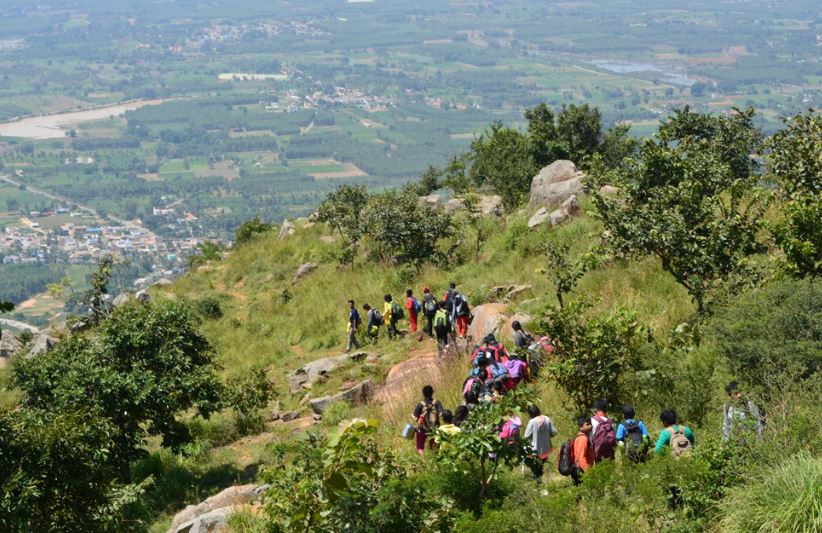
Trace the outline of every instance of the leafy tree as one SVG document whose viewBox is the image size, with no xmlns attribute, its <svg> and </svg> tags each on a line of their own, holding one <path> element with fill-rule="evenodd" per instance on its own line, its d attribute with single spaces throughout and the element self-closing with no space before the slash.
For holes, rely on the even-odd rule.
<svg viewBox="0 0 822 533">
<path fill-rule="evenodd" d="M 627 158 L 635 156 L 637 152 L 639 145 L 638 141 L 633 137 L 629 135 L 630 125 L 618 125 L 609 129 L 602 137 L 602 141 L 598 150 L 601 155 L 602 164 L 607 168 L 617 168 L 623 166 Z"/>
<path fill-rule="evenodd" d="M 187 257 L 187 262 L 190 269 L 204 264 L 208 262 L 213 262 L 222 260 L 222 254 L 225 248 L 222 244 L 210 240 L 206 240 L 197 244 L 195 248 L 195 253 Z"/>
<path fill-rule="evenodd" d="M 623 374 L 638 369 L 641 351 L 646 348 L 649 333 L 639 324 L 635 315 L 625 310 L 619 310 L 606 317 L 587 317 L 586 312 L 591 305 L 583 302 L 576 302 L 563 308 L 552 308 L 540 322 L 540 329 L 555 341 L 557 348 L 553 360 L 546 365 L 547 370 L 568 395 L 578 412 L 588 412 L 596 399 L 607 398 L 610 403 L 617 404 L 625 400 L 628 394 L 624 387 Z"/>
<path fill-rule="evenodd" d="M 474 250 L 475 262 L 479 264 L 482 245 L 492 233 L 496 227 L 493 221 L 487 217 L 483 217 L 481 212 L 480 197 L 475 193 L 466 193 L 458 197 L 465 208 L 463 212 L 459 214 L 461 223 L 474 235 Z"/>
<path fill-rule="evenodd" d="M 686 109 L 661 126 L 657 139 L 647 139 L 640 149 L 638 158 L 626 161 L 625 166 L 608 171 L 598 163 L 592 172 L 593 200 L 598 216 L 605 225 L 604 239 L 618 255 L 653 255 L 659 258 L 662 265 L 692 296 L 700 314 L 706 312 L 710 292 L 722 287 L 734 291 L 755 279 L 747 258 L 763 249 L 757 238 L 765 208 L 760 196 L 752 192 L 757 179 L 752 173 L 755 167 L 750 154 L 758 147 L 759 134 L 752 122 L 753 111 L 738 112 L 730 118 L 693 114 Z M 617 185 L 623 192 L 616 198 L 606 198 L 596 191 L 603 184 Z"/>
<path fill-rule="evenodd" d="M 262 220 L 258 217 L 255 218 L 242 223 L 235 232 L 235 245 L 241 245 L 247 243 L 272 230 L 273 226 L 269 223 Z"/>
<path fill-rule="evenodd" d="M 524 116 L 528 123 L 527 129 L 530 142 L 531 156 L 538 167 L 543 167 L 562 157 L 565 153 L 558 141 L 554 113 L 545 103 L 541 103 L 531 109 L 525 109 Z"/>
<path fill-rule="evenodd" d="M 494 122 L 489 129 L 472 142 L 469 154 L 470 160 L 469 176 L 477 185 L 488 184 L 501 196 L 508 209 L 516 207 L 528 193 L 532 177 L 539 169 L 532 156 L 528 137 L 516 129 L 504 127 L 501 122 Z"/>
<path fill-rule="evenodd" d="M 470 416 L 461 427 L 461 432 L 454 435 L 440 435 L 443 445 L 437 455 L 437 461 L 458 470 L 467 470 L 475 484 L 479 487 L 479 497 L 484 498 L 497 477 L 500 465 L 510 467 L 532 460 L 529 449 L 518 435 L 512 442 L 502 440 L 499 436 L 500 429 L 508 417 L 518 411 L 525 411 L 531 394 L 522 387 L 508 392 L 501 400 L 494 403 L 482 403 L 473 409 Z"/>
<path fill-rule="evenodd" d="M 555 288 L 555 292 L 560 308 L 564 308 L 564 295 L 573 291 L 579 281 L 588 271 L 597 267 L 602 259 L 600 250 L 595 249 L 588 253 L 583 255 L 575 261 L 571 262 L 568 257 L 570 246 L 565 242 L 558 244 L 549 243 L 546 245 L 548 261 L 547 270 Z"/>
<path fill-rule="evenodd" d="M 362 224 L 369 237 L 376 243 L 381 257 L 385 260 L 394 258 L 402 262 L 420 263 L 437 259 L 436 246 L 438 240 L 449 237 L 453 231 L 452 217 L 439 208 L 420 204 L 417 195 L 410 191 L 390 191 L 373 195 L 362 212 Z"/>
<path fill-rule="evenodd" d="M 773 136 L 768 143 L 771 152 L 768 158 L 769 167 L 781 185 L 780 195 L 783 202 L 785 219 L 774 226 L 774 234 L 787 259 L 789 271 L 796 276 L 822 276 L 822 156 L 822 115 L 811 110 L 785 121 L 787 127 Z"/>
<path fill-rule="evenodd" d="M 421 174 L 417 187 L 418 194 L 422 196 L 430 195 L 441 187 L 440 180 L 443 175 L 443 171 L 435 166 L 429 165 L 427 169 Z"/>
<path fill-rule="evenodd" d="M 601 141 L 601 114 L 599 110 L 586 104 L 578 106 L 573 104 L 568 106 L 563 106 L 556 118 L 556 130 L 558 143 L 562 148 L 562 158 L 571 160 L 580 165 L 588 157 L 598 151 Z"/>
<path fill-rule="evenodd" d="M 472 182 L 468 173 L 468 169 L 470 162 L 468 153 L 464 153 L 457 156 L 452 157 L 448 164 L 445 168 L 442 183 L 443 186 L 448 187 L 458 194 L 468 192 L 472 186 Z"/>
<path fill-rule="evenodd" d="M 324 201 L 318 206 L 317 219 L 328 224 L 333 230 L 338 232 L 346 248 L 355 252 L 363 233 L 363 223 L 361 219 L 361 213 L 369 200 L 369 196 L 364 186 L 342 185 L 335 191 L 329 193 Z M 355 253 L 348 253 L 343 255 L 353 268 Z"/>
<path fill-rule="evenodd" d="M 197 325 L 189 309 L 180 303 L 162 302 L 148 305 L 135 303 L 117 308 L 92 336 L 75 335 L 60 344 L 52 351 L 37 358 L 18 361 L 13 368 L 13 382 L 26 394 L 22 405 L 55 413 L 70 413 L 89 411 L 100 417 L 114 428 L 114 445 L 107 449 L 111 461 L 117 465 L 121 480 L 129 481 L 129 462 L 143 454 L 146 438 L 151 435 L 161 435 L 164 445 L 175 447 L 189 440 L 186 427 L 176 419 L 178 415 L 193 409 L 205 417 L 220 407 L 222 388 L 216 377 L 217 366 L 211 346 L 197 330 Z"/>
</svg>

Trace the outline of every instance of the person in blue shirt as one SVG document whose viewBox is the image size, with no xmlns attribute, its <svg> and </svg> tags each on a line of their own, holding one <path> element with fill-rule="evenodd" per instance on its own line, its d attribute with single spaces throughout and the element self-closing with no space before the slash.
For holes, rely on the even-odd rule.
<svg viewBox="0 0 822 533">
<path fill-rule="evenodd" d="M 348 352 L 354 347 L 359 349 L 360 345 L 356 337 L 356 334 L 361 324 L 361 318 L 355 306 L 354 300 L 349 300 L 348 302 L 349 308 L 348 331 L 348 344 L 347 342 L 346 352 Z"/>
<path fill-rule="evenodd" d="M 634 462 L 643 462 L 646 458 L 651 442 L 650 435 L 643 421 L 635 419 L 635 411 L 632 405 L 624 405 L 622 409 L 623 416 L 623 420 L 618 426 L 616 433 L 616 438 L 618 445 L 624 448 L 627 457 Z"/>
</svg>

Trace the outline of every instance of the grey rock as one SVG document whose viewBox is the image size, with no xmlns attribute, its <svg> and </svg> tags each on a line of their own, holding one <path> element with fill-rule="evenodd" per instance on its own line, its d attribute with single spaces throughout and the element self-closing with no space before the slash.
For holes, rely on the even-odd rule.
<svg viewBox="0 0 822 533">
<path fill-rule="evenodd" d="M 167 533 L 198 533 L 220 531 L 224 530 L 228 517 L 240 507 L 258 500 L 271 485 L 248 484 L 230 487 L 196 505 L 189 505 L 175 516 Z"/>
<path fill-rule="evenodd" d="M 532 229 L 545 223 L 550 217 L 550 213 L 544 206 L 535 212 L 530 218 L 528 222 L 528 227 Z"/>
<path fill-rule="evenodd" d="M 312 262 L 308 262 L 301 265 L 296 271 L 293 277 L 292 282 L 296 282 L 312 272 L 318 268 L 318 265 Z"/>
<path fill-rule="evenodd" d="M 54 338 L 45 333 L 41 333 L 33 340 L 29 349 L 24 358 L 30 359 L 51 351 L 57 345 L 57 339 Z"/>
<path fill-rule="evenodd" d="M 22 349 L 22 344 L 12 332 L 4 328 L 0 334 L 0 358 L 8 358 L 15 354 Z"/>
<path fill-rule="evenodd" d="M 619 188 L 614 186 L 608 185 L 603 185 L 599 191 L 600 195 L 605 196 L 609 196 L 618 194 L 622 190 Z"/>
<path fill-rule="evenodd" d="M 423 196 L 419 198 L 419 205 L 426 205 L 432 207 L 439 205 L 441 200 L 441 196 L 437 194 L 430 194 L 432 195 Z"/>
<path fill-rule="evenodd" d="M 129 302 L 131 298 L 131 294 L 127 293 L 121 293 L 113 300 L 113 304 L 115 307 L 119 307 Z"/>
<path fill-rule="evenodd" d="M 575 195 L 573 195 L 564 201 L 558 209 L 551 213 L 549 222 L 552 227 L 556 226 L 572 218 L 581 212 L 581 208 Z"/>
<path fill-rule="evenodd" d="M 331 372 L 350 361 L 362 361 L 367 359 L 371 355 L 367 352 L 360 351 L 349 354 L 345 354 L 317 359 L 292 372 L 289 376 L 289 387 L 291 394 L 297 394 L 304 388 L 309 388 L 319 381 L 327 379 Z"/>
<path fill-rule="evenodd" d="M 480 198 L 480 212 L 485 216 L 502 217 L 505 213 L 502 197 L 498 195 L 485 195 Z"/>
<path fill-rule="evenodd" d="M 300 414 L 298 411 L 289 411 L 285 412 L 280 415 L 280 419 L 284 422 L 288 422 L 295 419 L 299 418 Z"/>
<path fill-rule="evenodd" d="M 476 344 L 481 342 L 483 338 L 490 334 L 498 335 L 500 325 L 507 319 L 508 308 L 507 304 L 501 303 L 489 303 L 477 306 L 473 310 L 474 318 L 468 329 L 468 333 Z"/>
<path fill-rule="evenodd" d="M 340 401 L 345 401 L 353 405 L 360 405 L 367 402 L 373 396 L 374 387 L 370 379 L 357 384 L 350 388 L 332 396 L 326 396 L 314 399 L 309 402 L 312 409 L 315 413 L 321 415 L 333 404 Z"/>
<path fill-rule="evenodd" d="M 139 291 L 135 292 L 135 297 L 139 302 L 144 303 L 148 303 L 150 300 L 150 295 L 148 291 L 144 289 Z"/>
<path fill-rule="evenodd" d="M 530 192 L 529 209 L 537 209 L 541 207 L 554 208 L 562 203 L 570 196 L 580 191 L 582 187 L 581 183 L 582 173 L 578 171 L 573 162 L 565 160 L 558 160 L 544 168 L 532 179 Z"/>
<path fill-rule="evenodd" d="M 296 230 L 294 224 L 290 222 L 286 217 L 281 226 L 278 237 L 279 240 L 283 240 L 288 237 L 294 234 Z"/>
<path fill-rule="evenodd" d="M 445 205 L 445 211 L 450 214 L 456 213 L 458 211 L 465 209 L 465 206 L 462 200 L 455 198 L 451 198 Z"/>
<path fill-rule="evenodd" d="M 156 286 L 166 286 L 171 285 L 174 283 L 172 281 L 166 278 L 161 278 L 156 281 L 153 285 Z"/>
</svg>

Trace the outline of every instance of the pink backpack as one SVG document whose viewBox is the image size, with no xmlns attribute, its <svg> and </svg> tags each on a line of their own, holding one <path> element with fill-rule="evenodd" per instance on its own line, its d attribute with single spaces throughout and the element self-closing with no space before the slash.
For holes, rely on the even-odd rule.
<svg viewBox="0 0 822 533">
<path fill-rule="evenodd" d="M 515 416 L 507 420 L 503 426 L 501 430 L 499 435 L 500 439 L 504 440 L 508 440 L 512 439 L 519 434 L 522 423 L 521 419 Z"/>
<path fill-rule="evenodd" d="M 516 359 L 508 359 L 504 365 L 508 371 L 510 377 L 514 379 L 522 377 L 526 366 L 524 362 L 520 360 Z"/>
</svg>

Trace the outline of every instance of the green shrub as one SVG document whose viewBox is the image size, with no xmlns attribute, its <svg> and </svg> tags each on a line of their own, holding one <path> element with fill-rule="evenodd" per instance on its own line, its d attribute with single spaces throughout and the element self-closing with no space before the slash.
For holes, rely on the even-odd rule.
<svg viewBox="0 0 822 533">
<path fill-rule="evenodd" d="M 220 301 L 216 296 L 207 296 L 196 301 L 196 310 L 203 318 L 207 319 L 216 320 L 222 317 L 223 314 Z"/>
<path fill-rule="evenodd" d="M 778 466 L 764 470 L 755 482 L 733 489 L 721 506 L 723 513 L 720 525 L 721 530 L 730 533 L 757 533 L 776 532 L 808 533 L 822 531 L 822 459 L 805 454 L 799 454 L 788 459 Z"/>
<path fill-rule="evenodd" d="M 262 221 L 259 217 L 255 217 L 254 219 L 246 221 L 239 226 L 235 232 L 235 242 L 238 246 L 255 239 L 259 236 L 272 230 L 272 226 L 270 223 Z"/>
</svg>

